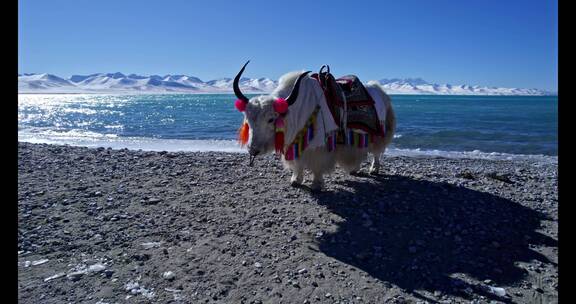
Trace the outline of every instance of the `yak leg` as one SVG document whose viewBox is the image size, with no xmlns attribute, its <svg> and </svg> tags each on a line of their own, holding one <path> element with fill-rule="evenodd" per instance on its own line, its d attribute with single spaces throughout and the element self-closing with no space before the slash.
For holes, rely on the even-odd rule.
<svg viewBox="0 0 576 304">
<path fill-rule="evenodd" d="M 378 172 L 380 168 L 380 154 L 382 153 L 374 153 L 372 163 L 369 172 L 371 174 L 378 174 Z"/>
<path fill-rule="evenodd" d="M 361 166 L 359 165 L 355 167 L 348 173 L 351 175 L 355 176 L 360 175 L 360 168 Z"/>
<path fill-rule="evenodd" d="M 380 172 L 379 171 L 381 166 L 380 162 L 380 158 L 383 153 L 385 152 L 386 148 L 386 142 L 384 141 L 378 141 L 370 146 L 369 150 L 373 157 L 372 163 L 368 173 L 376 175 Z"/>
<path fill-rule="evenodd" d="M 313 179 L 310 188 L 313 190 L 320 190 L 323 186 L 324 185 L 323 174 L 321 173 L 313 172 Z"/>
<path fill-rule="evenodd" d="M 302 184 L 303 180 L 303 168 L 299 167 L 298 167 L 293 170 L 292 176 L 290 180 L 292 186 L 297 186 Z"/>
</svg>

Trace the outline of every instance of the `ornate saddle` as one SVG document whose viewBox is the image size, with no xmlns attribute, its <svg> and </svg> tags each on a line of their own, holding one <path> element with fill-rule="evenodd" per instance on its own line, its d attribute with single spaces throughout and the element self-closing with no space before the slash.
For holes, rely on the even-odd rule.
<svg viewBox="0 0 576 304">
<path fill-rule="evenodd" d="M 346 129 L 361 130 L 373 136 L 383 136 L 384 133 L 374 105 L 374 101 L 358 77 L 354 75 L 347 75 L 337 79 L 331 74 L 328 65 L 323 65 L 319 72 L 310 76 L 318 80 L 323 90 L 330 110 L 336 123 L 340 126 L 342 132 Z"/>
</svg>

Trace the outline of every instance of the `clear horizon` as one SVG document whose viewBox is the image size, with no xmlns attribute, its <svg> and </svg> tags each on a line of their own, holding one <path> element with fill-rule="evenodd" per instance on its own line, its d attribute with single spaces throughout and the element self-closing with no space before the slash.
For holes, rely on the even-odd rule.
<svg viewBox="0 0 576 304">
<path fill-rule="evenodd" d="M 356 74 L 362 79 L 421 78 L 432 83 L 466 84 L 493 87 L 533 88 L 558 92 L 557 19 L 557 1 L 521 1 L 466 3 L 445 1 L 434 3 L 408 1 L 399 3 L 364 2 L 366 9 L 293 0 L 292 7 L 258 0 L 250 3 L 191 3 L 182 1 L 155 3 L 100 1 L 96 3 L 58 2 L 35 2 L 19 0 L 19 48 L 18 65 L 19 73 L 50 73 L 61 77 L 117 72 L 142 75 L 186 75 L 198 77 L 204 81 L 222 78 L 232 78 L 247 59 L 252 60 L 244 76 L 251 78 L 268 78 L 276 80 L 286 72 L 303 69 L 315 70 L 325 63 L 330 65 L 335 75 Z"/>
</svg>

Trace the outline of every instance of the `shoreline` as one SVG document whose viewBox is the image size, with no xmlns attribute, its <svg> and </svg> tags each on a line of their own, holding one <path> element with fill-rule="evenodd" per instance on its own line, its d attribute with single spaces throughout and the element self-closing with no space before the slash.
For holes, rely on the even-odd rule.
<svg viewBox="0 0 576 304">
<path fill-rule="evenodd" d="M 382 176 L 347 176 L 338 169 L 326 178 L 326 190 L 312 194 L 304 187 L 289 187 L 289 174 L 273 156 L 262 157 L 250 168 L 242 154 L 222 152 L 157 152 L 120 149 L 92 148 L 18 142 L 19 303 L 32 303 L 49 300 L 56 302 L 116 302 L 305 303 L 385 303 L 469 301 L 557 302 L 557 164 L 532 165 L 522 161 L 392 156 L 382 158 Z"/>
<path fill-rule="evenodd" d="M 246 150 L 237 145 L 237 140 L 211 139 L 163 139 L 132 137 L 130 138 L 117 138 L 116 141 L 110 139 L 97 141 L 99 140 L 92 139 L 75 143 L 58 142 L 58 138 L 39 140 L 37 139 L 19 140 L 19 143 L 43 144 L 93 148 L 110 148 L 115 150 L 126 149 L 133 151 L 146 151 L 159 152 L 163 151 L 170 152 L 217 152 L 245 154 Z M 521 161 L 533 163 L 548 163 L 558 165 L 558 155 L 530 154 L 515 154 L 499 152 L 484 152 L 479 150 L 469 151 L 458 151 L 428 150 L 397 148 L 389 147 L 383 155 L 394 157 L 446 158 L 447 159 L 473 159 Z M 200 148 L 193 149 L 189 147 L 198 146 Z M 205 146 L 210 144 L 210 148 Z M 218 148 L 213 147 L 218 144 Z"/>
</svg>

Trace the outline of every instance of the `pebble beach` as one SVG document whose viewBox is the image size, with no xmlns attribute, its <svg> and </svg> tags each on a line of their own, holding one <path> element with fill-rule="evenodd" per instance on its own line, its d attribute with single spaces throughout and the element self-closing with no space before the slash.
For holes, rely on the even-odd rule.
<svg viewBox="0 0 576 304">
<path fill-rule="evenodd" d="M 413 303 L 556 303 L 558 299 L 558 216 L 557 163 L 513 160 L 454 159 L 435 157 L 383 156 L 380 175 L 372 176 L 365 173 L 351 176 L 338 169 L 326 178 L 326 187 L 319 193 L 307 189 L 311 178 L 307 175 L 303 187 L 290 187 L 290 174 L 273 155 L 258 158 L 253 167 L 248 167 L 248 154 L 215 152 L 158 152 L 18 143 L 18 303 Z M 361 171 L 368 172 L 367 161 Z"/>
</svg>

